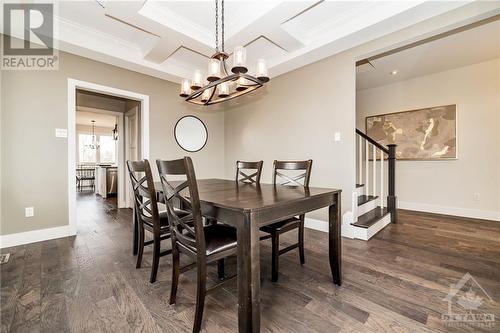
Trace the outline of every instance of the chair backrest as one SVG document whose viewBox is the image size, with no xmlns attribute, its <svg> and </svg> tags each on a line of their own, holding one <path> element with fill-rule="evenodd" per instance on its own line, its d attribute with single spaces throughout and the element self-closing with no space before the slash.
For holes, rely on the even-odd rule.
<svg viewBox="0 0 500 333">
<path fill-rule="evenodd" d="M 250 183 L 251 184 L 255 183 L 259 184 L 261 176 L 263 161 L 252 162 L 244 161 L 236 161 L 236 182 Z M 251 174 L 247 174 L 242 170 L 250 170 L 250 172 L 255 171 Z M 241 175 L 241 180 L 240 178 Z"/>
<path fill-rule="evenodd" d="M 312 166 L 312 161 L 310 158 L 309 160 L 299 161 L 279 161 L 275 160 L 273 166 L 273 184 L 277 185 L 277 178 L 281 178 L 283 181 L 280 185 L 297 186 L 302 186 L 307 188 L 309 185 L 310 178 Z M 304 171 L 304 173 L 293 175 L 288 175 L 281 171 L 292 171 L 290 170 L 299 171 Z"/>
<path fill-rule="evenodd" d="M 160 221 L 158 209 L 156 193 L 152 174 L 149 161 L 147 159 L 140 161 L 127 161 L 127 165 L 131 181 L 134 194 L 134 202 L 137 218 L 142 221 L 152 224 L 154 229 L 160 229 Z"/>
<path fill-rule="evenodd" d="M 206 247 L 203 222 L 198 190 L 194 168 L 192 161 L 190 157 L 185 157 L 182 159 L 167 161 L 163 160 L 156 160 L 168 213 L 172 237 L 172 241 L 186 250 L 204 256 Z M 180 202 L 181 210 L 175 208 L 176 202 Z M 178 181 L 180 177 L 185 178 L 185 180 Z"/>
<path fill-rule="evenodd" d="M 78 166 L 76 169 L 76 177 L 80 179 L 95 179 L 95 167 L 82 166 Z"/>
</svg>

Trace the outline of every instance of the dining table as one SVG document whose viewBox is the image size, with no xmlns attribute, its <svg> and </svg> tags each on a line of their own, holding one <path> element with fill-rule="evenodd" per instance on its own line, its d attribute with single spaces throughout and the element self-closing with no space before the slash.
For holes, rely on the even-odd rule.
<svg viewBox="0 0 500 333">
<path fill-rule="evenodd" d="M 340 286 L 342 282 L 341 269 L 341 189 L 294 186 L 285 186 L 270 184 L 250 184 L 222 179 L 199 179 L 197 183 L 203 216 L 234 227 L 237 231 L 237 275 L 238 309 L 238 324 L 239 332 L 260 332 L 260 244 L 259 229 L 263 226 L 299 215 L 323 208 L 328 206 L 328 257 L 333 283 Z M 133 252 L 137 254 L 138 244 L 138 223 L 134 213 L 134 225 Z M 160 182 L 156 182 L 155 187 L 159 202 L 163 201 L 162 187 Z"/>
</svg>

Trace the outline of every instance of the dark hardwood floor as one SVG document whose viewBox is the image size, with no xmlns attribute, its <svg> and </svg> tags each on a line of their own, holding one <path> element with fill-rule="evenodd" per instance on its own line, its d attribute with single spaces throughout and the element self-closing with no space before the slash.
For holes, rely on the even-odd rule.
<svg viewBox="0 0 500 333">
<path fill-rule="evenodd" d="M 390 225 L 368 242 L 343 239 L 343 284 L 341 288 L 332 283 L 328 261 L 326 233 L 305 229 L 306 263 L 302 267 L 298 264 L 297 253 L 293 252 L 280 257 L 279 283 L 270 283 L 270 240 L 262 242 L 262 303 L 261 332 L 369 332 L 500 331 L 500 222 L 482 221 L 406 211 L 400 211 L 400 223 Z M 196 271 L 181 275 L 176 305 L 168 305 L 171 274 L 171 256 L 161 258 L 157 283 L 149 284 L 151 249 L 145 251 L 142 269 L 136 270 L 132 249 L 131 210 L 117 209 L 115 199 L 103 200 L 91 194 L 81 194 L 78 201 L 78 236 L 1 250 L 12 254 L 9 263 L 1 266 L 1 332 L 191 332 L 193 320 L 196 286 Z M 494 327 L 447 327 L 440 318 L 448 309 L 448 303 L 443 300 L 450 290 L 450 284 L 458 282 L 467 271 L 475 278 L 493 300 L 482 295 L 481 312 L 495 314 L 497 321 Z M 208 332 L 237 332 L 237 308 L 236 283 L 232 282 L 206 298 L 203 329 Z M 297 235 L 293 232 L 282 237 L 283 244 L 295 242 Z M 226 274 L 235 273 L 235 258 L 227 263 Z M 217 271 L 215 264 L 209 268 L 209 277 L 215 282 Z"/>
</svg>

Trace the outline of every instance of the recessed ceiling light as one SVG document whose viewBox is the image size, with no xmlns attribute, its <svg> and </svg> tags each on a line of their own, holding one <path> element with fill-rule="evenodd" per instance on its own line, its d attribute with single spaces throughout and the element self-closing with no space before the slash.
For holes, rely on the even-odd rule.
<svg viewBox="0 0 500 333">
<path fill-rule="evenodd" d="M 398 71 L 396 70 L 394 70 L 389 74 L 394 75 L 398 74 Z"/>
</svg>

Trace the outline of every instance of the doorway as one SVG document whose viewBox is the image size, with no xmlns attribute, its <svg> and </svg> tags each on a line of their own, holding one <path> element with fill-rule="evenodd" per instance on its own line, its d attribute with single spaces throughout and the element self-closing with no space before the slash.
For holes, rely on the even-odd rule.
<svg viewBox="0 0 500 333">
<path fill-rule="evenodd" d="M 135 160 L 149 157 L 149 96 L 82 81 L 68 79 L 68 184 L 69 222 L 71 233 L 76 235 L 76 199 L 85 197 L 88 203 L 89 198 L 98 198 L 97 202 L 101 202 L 117 208 L 132 208 L 133 203 L 131 194 L 131 188 L 127 177 L 126 160 L 130 159 Z"/>
</svg>

